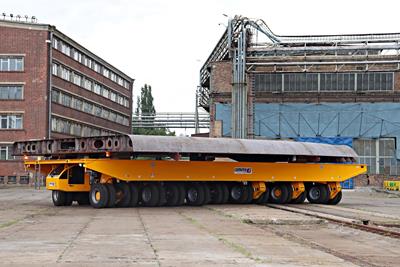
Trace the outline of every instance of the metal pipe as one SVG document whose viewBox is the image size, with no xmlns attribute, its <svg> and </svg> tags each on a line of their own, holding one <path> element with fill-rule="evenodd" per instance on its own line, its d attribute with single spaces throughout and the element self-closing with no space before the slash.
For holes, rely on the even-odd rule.
<svg viewBox="0 0 400 267">
<path fill-rule="evenodd" d="M 382 61 L 342 61 L 322 62 L 313 61 L 289 62 L 250 62 L 245 65 L 267 66 L 271 66 L 280 65 L 284 66 L 293 65 L 338 65 L 345 64 L 343 65 L 350 64 L 352 65 L 357 64 L 396 64 L 400 62 L 400 60 L 393 60 L 389 61 L 386 60 Z"/>
</svg>

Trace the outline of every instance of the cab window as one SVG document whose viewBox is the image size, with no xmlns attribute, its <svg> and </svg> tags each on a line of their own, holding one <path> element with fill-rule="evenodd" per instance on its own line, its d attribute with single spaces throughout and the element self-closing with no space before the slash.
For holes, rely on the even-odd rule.
<svg viewBox="0 0 400 267">
<path fill-rule="evenodd" d="M 60 174 L 64 169 L 64 165 L 59 165 L 51 171 L 49 175 L 51 177 L 52 177 L 60 175 Z"/>
<path fill-rule="evenodd" d="M 68 170 L 68 183 L 71 184 L 84 184 L 84 180 L 85 168 L 80 166 L 74 166 Z"/>
</svg>

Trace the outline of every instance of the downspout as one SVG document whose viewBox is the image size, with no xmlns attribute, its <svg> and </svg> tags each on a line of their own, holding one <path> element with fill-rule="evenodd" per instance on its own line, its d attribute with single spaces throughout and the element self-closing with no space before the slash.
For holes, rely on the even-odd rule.
<svg viewBox="0 0 400 267">
<path fill-rule="evenodd" d="M 48 65 L 48 95 L 47 93 L 48 101 L 48 129 L 47 138 L 50 139 L 51 137 L 51 127 L 52 129 L 51 120 L 51 116 L 52 110 L 51 106 L 52 80 L 52 54 L 53 34 L 53 27 L 50 26 L 49 33 L 49 39 L 45 41 L 48 45 L 49 50 Z"/>
</svg>

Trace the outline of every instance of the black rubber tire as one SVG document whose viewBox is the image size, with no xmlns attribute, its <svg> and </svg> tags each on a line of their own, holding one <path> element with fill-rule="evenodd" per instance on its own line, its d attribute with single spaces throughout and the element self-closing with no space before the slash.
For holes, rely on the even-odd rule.
<svg viewBox="0 0 400 267">
<path fill-rule="evenodd" d="M 184 184 L 179 182 L 175 183 L 175 184 L 177 187 L 179 192 L 179 196 L 178 201 L 176 206 L 180 206 L 185 204 L 186 196 L 186 189 Z"/>
<path fill-rule="evenodd" d="M 52 199 L 54 206 L 64 206 L 66 201 L 66 192 L 61 191 L 57 190 L 52 190 Z"/>
<path fill-rule="evenodd" d="M 138 206 L 139 198 L 139 187 L 138 183 L 130 182 L 132 183 L 128 183 L 130 190 L 130 201 L 129 205 L 130 207 L 134 207 Z"/>
<path fill-rule="evenodd" d="M 74 200 L 74 196 L 75 196 L 73 192 L 66 192 L 65 195 L 66 193 L 66 197 L 65 201 L 64 206 L 71 206 Z"/>
<path fill-rule="evenodd" d="M 166 199 L 166 206 L 176 206 L 179 204 L 180 196 L 180 192 L 177 184 L 172 182 L 168 182 L 164 184 Z"/>
<path fill-rule="evenodd" d="M 288 191 L 288 196 L 285 202 L 283 203 L 290 203 L 292 200 L 293 191 L 293 187 L 292 187 L 291 183 L 285 183 L 283 184 L 287 187 Z"/>
<path fill-rule="evenodd" d="M 307 188 L 307 199 L 310 203 L 317 204 L 325 204 L 328 202 L 329 198 L 329 190 L 327 185 L 325 184 L 316 184 Z"/>
<path fill-rule="evenodd" d="M 223 195 L 222 200 L 220 204 L 224 204 L 228 203 L 230 195 L 230 192 L 227 184 L 225 183 L 220 183 L 220 185 L 222 189 L 222 193 Z"/>
<path fill-rule="evenodd" d="M 208 183 L 202 183 L 202 185 L 204 189 L 204 200 L 203 205 L 205 205 L 209 204 L 211 200 L 211 196 L 210 189 L 208 185 Z"/>
<path fill-rule="evenodd" d="M 330 199 L 327 203 L 327 204 L 332 205 L 336 205 L 341 201 L 342 197 L 342 191 L 339 191 L 336 196 L 332 199 Z"/>
<path fill-rule="evenodd" d="M 304 202 L 306 198 L 306 192 L 302 192 L 296 199 L 292 199 L 290 203 L 295 204 L 299 204 L 304 203 Z"/>
<path fill-rule="evenodd" d="M 89 197 L 89 193 L 83 192 L 82 193 L 78 193 L 77 197 L 77 201 L 78 205 L 83 206 L 88 205 L 90 204 Z"/>
<path fill-rule="evenodd" d="M 158 205 L 160 200 L 160 194 L 159 187 L 154 183 L 148 183 L 143 185 L 140 189 L 140 202 L 142 206 L 150 207 L 154 207 Z"/>
<path fill-rule="evenodd" d="M 107 186 L 104 184 L 100 184 L 96 183 L 91 185 L 91 189 L 89 195 L 90 205 L 94 208 L 103 208 L 107 207 L 108 202 L 109 198 L 109 195 Z M 96 195 L 97 191 L 100 195 L 100 199 L 98 200 L 96 199 Z"/>
<path fill-rule="evenodd" d="M 211 199 L 209 203 L 212 204 L 221 204 L 223 200 L 224 196 L 222 185 L 219 183 L 218 183 L 212 182 L 214 183 L 209 183 L 209 186 Z"/>
<path fill-rule="evenodd" d="M 266 191 L 257 199 L 253 200 L 254 203 L 262 205 L 263 204 L 264 204 L 268 203 L 269 197 L 269 187 L 266 187 Z"/>
<path fill-rule="evenodd" d="M 244 204 L 248 204 L 252 203 L 253 199 L 254 188 L 253 187 L 251 183 L 249 183 L 244 187 L 246 187 L 247 193 L 247 198 L 244 203 Z"/>
<path fill-rule="evenodd" d="M 283 183 L 273 183 L 270 188 L 269 201 L 270 203 L 279 204 L 283 204 L 287 202 L 289 192 L 288 191 L 288 187 Z M 278 190 L 280 190 L 280 195 L 278 195 Z"/>
<path fill-rule="evenodd" d="M 107 205 L 108 208 L 111 208 L 115 206 L 116 204 L 116 189 L 114 185 L 115 184 L 106 184 L 107 190 L 108 188 L 109 197 Z"/>
<path fill-rule="evenodd" d="M 163 206 L 167 203 L 166 196 L 166 192 L 165 187 L 161 184 L 157 184 L 159 191 L 159 201 L 157 206 Z"/>
<path fill-rule="evenodd" d="M 204 204 L 205 200 L 205 191 L 204 186 L 200 183 L 189 183 L 186 189 L 186 200 L 188 205 L 195 206 L 200 206 Z"/>
<path fill-rule="evenodd" d="M 247 203 L 249 191 L 247 186 L 240 183 L 235 183 L 231 186 L 230 190 L 230 194 L 229 199 L 231 203 L 238 204 L 243 204 Z"/>
<path fill-rule="evenodd" d="M 131 190 L 129 184 L 125 182 L 121 182 L 115 184 L 116 193 L 122 195 L 122 197 L 116 202 L 116 206 L 121 207 L 128 207 L 130 206 L 131 198 Z"/>
</svg>

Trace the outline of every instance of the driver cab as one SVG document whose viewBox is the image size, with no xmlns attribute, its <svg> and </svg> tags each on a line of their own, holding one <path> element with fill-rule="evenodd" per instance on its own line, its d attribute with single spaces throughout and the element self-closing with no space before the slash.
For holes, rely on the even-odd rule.
<svg viewBox="0 0 400 267">
<path fill-rule="evenodd" d="M 89 179 L 89 174 L 85 170 L 85 168 L 79 165 L 62 164 L 54 167 L 52 171 L 49 174 L 46 179 L 46 188 L 50 190 L 70 191 L 79 192 L 85 192 L 90 190 Z"/>
</svg>

